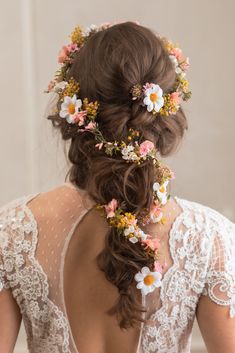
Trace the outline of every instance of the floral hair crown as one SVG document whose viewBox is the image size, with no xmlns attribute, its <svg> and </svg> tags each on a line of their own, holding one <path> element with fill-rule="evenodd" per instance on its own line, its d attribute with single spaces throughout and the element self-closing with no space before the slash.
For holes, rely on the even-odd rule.
<svg viewBox="0 0 235 353">
<path fill-rule="evenodd" d="M 139 82 L 130 88 L 130 92 L 133 100 L 138 100 L 142 99 L 142 105 L 147 106 L 147 110 L 154 115 L 160 114 L 162 116 L 167 116 L 176 114 L 180 107 L 181 100 L 186 101 L 191 97 L 191 92 L 189 89 L 189 83 L 186 77 L 186 72 L 189 67 L 189 58 L 184 56 L 181 49 L 166 38 L 164 37 L 159 37 L 162 42 L 165 49 L 168 53 L 170 59 L 174 66 L 176 75 L 175 82 L 171 90 L 164 94 L 161 87 L 155 83 L 146 83 L 142 86 Z M 55 77 L 49 84 L 48 87 L 47 92 L 55 91 L 68 83 L 69 85 L 65 91 L 66 94 L 62 94 L 64 99 L 67 95 L 71 97 L 77 94 L 79 85 L 73 81 L 67 82 L 66 77 L 75 57 L 79 51 L 93 34 L 113 26 L 112 24 L 106 23 L 99 26 L 91 25 L 84 32 L 80 26 L 76 26 L 70 37 L 71 41 L 67 46 L 63 46 L 59 53 L 58 61 L 61 66 L 56 72 Z M 72 117 L 78 111 L 71 110 L 68 115 L 68 122 L 72 123 L 73 121 Z"/>
<path fill-rule="evenodd" d="M 100 150 L 102 149 L 109 156 L 118 155 L 128 163 L 142 164 L 147 160 L 152 161 L 155 168 L 157 178 L 153 185 L 153 202 L 150 209 L 142 211 L 138 219 L 134 213 L 126 212 L 119 200 L 113 199 L 106 205 L 97 205 L 97 209 L 106 215 L 107 219 L 111 226 L 116 228 L 118 233 L 134 244 L 139 242 L 147 254 L 152 260 L 152 268 L 144 267 L 136 274 L 137 288 L 141 289 L 142 294 L 145 295 L 161 285 L 161 275 L 163 268 L 159 261 L 159 241 L 146 234 L 141 230 L 140 225 L 146 225 L 151 222 L 164 224 L 166 220 L 163 214 L 162 206 L 166 204 L 169 198 L 167 187 L 170 180 L 174 178 L 173 172 L 167 167 L 162 165 L 158 157 L 158 153 L 152 141 L 146 140 L 140 142 L 140 132 L 130 128 L 128 132 L 127 141 L 107 141 L 103 135 L 96 120 L 99 109 L 98 101 L 92 102 L 87 98 L 79 99 L 80 89 L 79 83 L 73 77 L 67 80 L 69 70 L 77 54 L 91 36 L 96 33 L 113 25 L 106 23 L 99 27 L 92 25 L 85 32 L 79 26 L 75 28 L 70 37 L 71 41 L 67 46 L 63 46 L 59 54 L 58 61 L 61 65 L 54 78 L 49 84 L 46 92 L 54 92 L 58 96 L 56 113 L 69 124 L 76 125 L 78 134 L 88 132 L 94 134 L 96 142 L 95 147 Z M 180 99 L 186 101 L 192 95 L 188 88 L 188 82 L 185 76 L 189 65 L 188 58 L 184 57 L 181 50 L 165 38 L 161 38 L 165 48 L 169 52 L 169 57 L 175 67 L 176 79 L 171 91 L 164 93 L 161 87 L 155 83 L 135 84 L 130 90 L 131 100 L 141 100 L 143 106 L 147 106 L 147 111 L 155 115 L 167 116 L 176 114 L 180 106 Z"/>
<path fill-rule="evenodd" d="M 67 46 L 63 46 L 59 53 L 58 61 L 61 65 L 60 69 L 56 72 L 54 80 L 49 83 L 48 88 L 46 92 L 56 92 L 59 96 L 60 106 L 59 115 L 62 119 L 66 119 L 67 123 L 77 125 L 79 132 L 89 131 L 93 133 L 97 141 L 96 147 L 99 149 L 104 149 L 105 153 L 111 156 L 119 152 L 126 161 L 135 162 L 139 164 L 147 159 L 152 159 L 155 164 L 157 164 L 157 152 L 152 142 L 147 140 L 139 144 L 139 132 L 129 128 L 129 134 L 126 141 L 116 141 L 110 142 L 105 139 L 99 129 L 96 119 L 99 107 L 99 102 L 89 102 L 88 98 L 82 99 L 79 98 L 80 88 L 79 84 L 74 78 L 66 79 L 70 68 L 77 54 L 91 36 L 96 33 L 112 26 L 111 24 L 106 23 L 99 26 L 92 25 L 84 31 L 79 25 L 75 28 L 70 37 L 71 41 Z M 169 54 L 169 57 L 175 67 L 176 77 L 175 84 L 170 92 L 164 93 L 160 86 L 155 83 L 136 84 L 129 90 L 133 100 L 142 100 L 142 105 L 147 106 L 147 110 L 154 115 L 159 114 L 163 116 L 175 115 L 180 107 L 180 100 L 186 100 L 190 98 L 191 94 L 188 88 L 188 82 L 185 77 L 185 73 L 189 66 L 189 60 L 183 56 L 181 49 L 174 45 L 163 36 L 161 40 Z"/>
</svg>

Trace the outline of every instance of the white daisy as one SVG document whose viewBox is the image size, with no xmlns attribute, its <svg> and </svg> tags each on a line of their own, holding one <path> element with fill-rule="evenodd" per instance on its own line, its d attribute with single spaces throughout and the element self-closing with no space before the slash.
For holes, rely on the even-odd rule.
<svg viewBox="0 0 235 353">
<path fill-rule="evenodd" d="M 72 98 L 68 96 L 65 96 L 62 104 L 61 105 L 61 109 L 59 114 L 61 118 L 66 118 L 67 122 L 70 123 L 74 123 L 73 117 L 74 119 L 74 117 L 78 112 L 82 105 L 82 103 L 81 99 L 77 99 L 76 95 L 75 94 Z"/>
<path fill-rule="evenodd" d="M 167 203 L 167 186 L 169 182 L 169 180 L 167 180 L 161 185 L 157 182 L 156 181 L 153 185 L 153 189 L 157 194 L 157 196 L 163 205 Z"/>
<path fill-rule="evenodd" d="M 154 110 L 156 112 L 158 112 L 163 105 L 164 105 L 163 92 L 159 85 L 153 83 L 148 86 L 147 87 L 144 92 L 145 96 L 144 101 L 143 101 L 146 106 L 147 104 L 147 110 L 150 112 Z"/>
<path fill-rule="evenodd" d="M 147 267 L 143 267 L 140 272 L 137 273 L 134 278 L 138 282 L 136 286 L 137 288 L 141 290 L 142 295 L 147 295 L 147 294 L 152 292 L 157 288 L 161 286 L 161 280 L 162 276 L 160 272 L 153 272 Z"/>
</svg>

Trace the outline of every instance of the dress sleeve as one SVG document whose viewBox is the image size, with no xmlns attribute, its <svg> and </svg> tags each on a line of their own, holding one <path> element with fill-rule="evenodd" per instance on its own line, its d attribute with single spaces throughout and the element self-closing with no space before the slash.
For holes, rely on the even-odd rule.
<svg viewBox="0 0 235 353">
<path fill-rule="evenodd" d="M 226 218 L 219 214 L 214 223 L 215 225 L 217 222 L 217 227 L 215 226 L 212 232 L 211 245 L 209 248 L 209 258 L 205 284 L 202 295 L 208 295 L 212 301 L 220 305 L 226 306 L 230 306 L 230 318 L 235 317 L 235 224 L 231 222 Z"/>
<path fill-rule="evenodd" d="M 0 292 L 11 287 L 10 283 L 14 278 L 16 256 L 15 249 L 15 239 L 20 245 L 23 241 L 20 228 L 20 218 L 17 214 L 17 207 L 20 200 L 13 200 L 13 201 L 0 208 Z"/>
<path fill-rule="evenodd" d="M 7 289 L 9 288 L 9 284 L 7 278 L 7 264 L 10 260 L 11 257 L 8 255 L 10 255 L 9 246 L 9 236 L 5 230 L 4 229 L 4 224 L 2 220 L 0 218 L 0 293 L 3 289 Z"/>
</svg>

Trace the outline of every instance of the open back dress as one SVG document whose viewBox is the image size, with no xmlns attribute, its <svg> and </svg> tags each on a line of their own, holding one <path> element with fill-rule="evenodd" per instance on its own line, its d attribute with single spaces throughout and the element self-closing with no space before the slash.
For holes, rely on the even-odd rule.
<svg viewBox="0 0 235 353">
<path fill-rule="evenodd" d="M 115 316 L 106 313 L 118 300 L 118 289 L 105 279 L 104 273 L 98 269 L 96 258 L 104 246 L 104 239 L 109 227 L 107 222 L 94 208 L 95 203 L 85 191 L 77 188 L 69 182 L 46 192 L 20 198 L 4 206 L 0 212 L 0 290 L 10 290 L 20 309 L 27 336 L 28 350 L 32 353 L 190 353 L 192 328 L 200 296 L 205 295 L 219 305 L 228 306 L 230 318 L 235 316 L 235 225 L 220 213 L 203 205 L 173 196 L 165 206 L 166 224 L 155 224 L 151 230 L 153 236 L 159 237 L 161 244 L 162 258 L 166 263 L 163 273 L 162 286 L 146 296 L 142 296 L 142 302 L 148 310 L 142 317 L 148 320 L 139 327 L 126 330 L 120 330 Z"/>
</svg>

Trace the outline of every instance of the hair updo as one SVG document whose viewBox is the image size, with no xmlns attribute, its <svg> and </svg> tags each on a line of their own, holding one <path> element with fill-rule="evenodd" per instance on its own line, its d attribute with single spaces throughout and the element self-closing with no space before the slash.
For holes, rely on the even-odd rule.
<svg viewBox="0 0 235 353">
<path fill-rule="evenodd" d="M 68 80 L 73 77 L 80 85 L 80 98 L 99 102 L 99 108 L 96 120 L 103 135 L 107 141 L 122 140 L 126 141 L 129 128 L 140 131 L 140 143 L 146 140 L 152 141 L 162 156 L 166 156 L 172 153 L 178 145 L 187 127 L 186 117 L 181 107 L 175 115 L 154 117 L 138 100 L 133 101 L 129 90 L 136 84 L 144 85 L 147 81 L 157 83 L 165 93 L 170 91 L 175 82 L 176 76 L 175 69 L 161 40 L 149 29 L 131 22 L 125 22 L 93 34 L 79 51 L 68 73 Z M 57 115 L 47 117 L 60 129 L 64 140 L 71 140 L 68 156 L 72 166 L 69 172 L 70 181 L 82 189 L 86 189 L 90 196 L 99 204 L 106 204 L 114 198 L 121 202 L 125 201 L 126 211 L 138 213 L 145 208 L 149 208 L 153 200 L 153 185 L 155 178 L 155 170 L 151 160 L 147 160 L 139 165 L 135 163 L 128 163 L 119 156 L 109 156 L 102 150 L 95 148 L 96 141 L 93 133 L 85 132 L 78 134 L 76 126 L 69 124 Z M 125 328 L 131 327 L 143 320 L 141 316 L 144 309 L 141 304 L 140 298 L 136 295 L 136 289 L 134 283 L 134 275 L 144 266 L 149 266 L 149 261 L 142 247 L 137 244 L 134 246 L 123 237 L 118 237 L 115 228 L 111 228 L 106 236 L 105 247 L 97 259 L 98 266 L 105 274 L 107 280 L 117 287 L 120 295 L 117 304 L 110 310 L 110 314 L 116 314 L 120 327 Z"/>
</svg>

